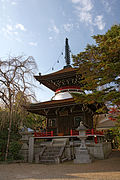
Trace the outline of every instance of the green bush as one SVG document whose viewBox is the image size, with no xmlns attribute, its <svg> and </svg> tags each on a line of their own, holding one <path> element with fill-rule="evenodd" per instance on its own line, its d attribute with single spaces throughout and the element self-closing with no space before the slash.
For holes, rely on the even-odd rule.
<svg viewBox="0 0 120 180">
<path fill-rule="evenodd" d="M 9 160 L 17 160 L 22 158 L 20 154 L 19 155 L 20 148 L 21 150 L 22 143 L 19 141 L 14 141 L 10 143 L 8 157 Z"/>
<path fill-rule="evenodd" d="M 8 154 L 8 160 L 18 160 L 23 158 L 19 155 L 19 152 L 21 148 L 22 144 L 20 140 L 21 137 L 19 133 L 17 132 L 19 131 L 12 131 L 11 134 L 9 149 Z M 7 140 L 8 132 L 7 128 L 4 128 L 4 129 L 0 131 L 0 161 L 4 161 L 5 157 L 6 148 Z"/>
</svg>

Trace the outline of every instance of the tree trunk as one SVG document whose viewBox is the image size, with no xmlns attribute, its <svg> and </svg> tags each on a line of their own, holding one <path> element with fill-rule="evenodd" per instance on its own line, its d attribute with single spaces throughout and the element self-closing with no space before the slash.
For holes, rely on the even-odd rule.
<svg viewBox="0 0 120 180">
<path fill-rule="evenodd" d="M 8 158 L 8 154 L 10 141 L 11 128 L 12 122 L 12 111 L 10 111 L 9 116 L 9 122 L 8 135 L 7 143 L 6 147 L 5 160 L 6 162 Z"/>
</svg>

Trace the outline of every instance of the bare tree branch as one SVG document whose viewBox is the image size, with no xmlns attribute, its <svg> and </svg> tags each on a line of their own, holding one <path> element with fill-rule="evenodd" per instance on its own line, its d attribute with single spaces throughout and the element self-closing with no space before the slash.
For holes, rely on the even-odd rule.
<svg viewBox="0 0 120 180">
<path fill-rule="evenodd" d="M 34 71 L 36 68 L 36 64 L 34 58 L 31 56 L 30 56 L 26 58 L 24 56 L 20 56 L 14 57 L 9 56 L 8 60 L 3 60 L 5 61 L 0 60 L 0 100 L 2 100 L 4 104 L 8 108 L 10 116 L 9 121 L 8 139 L 7 143 L 6 154 L 5 159 L 7 160 L 9 144 L 10 138 L 11 126 L 13 119 L 12 120 L 12 115 L 13 111 L 18 110 L 20 107 L 21 103 L 23 103 L 23 98 L 24 100 L 24 102 L 31 98 L 34 99 L 35 99 L 34 93 L 32 91 L 32 87 L 34 87 L 30 80 L 32 79 Z M 16 99 L 18 95 L 20 96 L 18 101 L 16 105 Z"/>
</svg>

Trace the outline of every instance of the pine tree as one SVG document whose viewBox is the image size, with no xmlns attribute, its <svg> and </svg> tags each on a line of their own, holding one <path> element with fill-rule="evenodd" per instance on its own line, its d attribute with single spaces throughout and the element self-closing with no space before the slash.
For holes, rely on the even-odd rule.
<svg viewBox="0 0 120 180">
<path fill-rule="evenodd" d="M 83 86 L 81 87 L 85 94 L 79 96 L 75 95 L 74 94 L 75 99 L 76 99 L 84 103 L 96 103 L 94 102 L 103 103 L 111 103 L 109 104 L 120 106 L 120 54 L 120 25 L 115 25 L 103 35 L 96 35 L 92 38 L 96 41 L 96 45 L 87 45 L 85 51 L 73 56 L 74 67 L 78 68 L 78 73 L 82 75 L 81 76 Z"/>
</svg>

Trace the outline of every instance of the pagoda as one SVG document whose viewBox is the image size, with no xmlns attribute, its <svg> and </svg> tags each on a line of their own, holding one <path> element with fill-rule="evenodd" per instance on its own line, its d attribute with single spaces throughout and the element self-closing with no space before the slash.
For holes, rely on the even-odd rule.
<svg viewBox="0 0 120 180">
<path fill-rule="evenodd" d="M 72 93 L 79 93 L 79 94 L 83 93 L 81 90 L 82 85 L 81 80 L 81 75 L 77 73 L 77 69 L 72 67 L 70 63 L 70 51 L 67 37 L 65 43 L 65 55 L 66 65 L 60 70 L 56 72 L 50 74 L 34 76 L 36 80 L 50 89 L 55 92 L 54 96 L 52 97 L 50 101 L 40 102 L 41 103 L 30 104 L 27 108 L 28 111 L 34 113 L 45 116 L 47 120 L 47 126 L 46 130 L 48 131 L 52 131 L 54 136 L 66 136 L 70 135 L 71 130 L 75 130 L 79 125 L 81 121 L 83 122 L 86 127 L 90 129 L 93 128 L 93 116 L 96 110 L 96 106 L 95 104 L 89 105 L 85 105 L 79 102 L 76 102 L 72 96 Z"/>
</svg>

